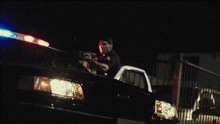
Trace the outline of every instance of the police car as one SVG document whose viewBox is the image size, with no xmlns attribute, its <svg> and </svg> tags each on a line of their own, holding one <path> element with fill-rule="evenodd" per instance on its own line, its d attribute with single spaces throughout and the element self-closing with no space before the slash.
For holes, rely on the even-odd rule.
<svg viewBox="0 0 220 124">
<path fill-rule="evenodd" d="M 77 50 L 70 52 L 64 52 L 55 48 L 50 47 L 49 43 L 41 39 L 32 36 L 1 29 L 0 32 L 1 56 L 1 85 L 2 93 L 1 97 L 2 101 L 1 108 L 2 121 L 6 123 L 86 123 L 121 123 L 121 120 L 126 120 L 137 123 L 162 123 L 160 118 L 154 115 L 154 111 L 155 99 L 154 94 L 145 89 L 117 80 L 89 73 L 80 62 L 80 58 L 81 52 Z"/>
</svg>

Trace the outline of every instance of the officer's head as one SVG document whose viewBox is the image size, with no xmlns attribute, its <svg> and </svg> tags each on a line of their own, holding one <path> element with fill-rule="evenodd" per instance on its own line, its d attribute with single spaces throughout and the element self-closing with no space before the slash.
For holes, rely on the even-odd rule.
<svg viewBox="0 0 220 124">
<path fill-rule="evenodd" d="M 111 37 L 106 37 L 108 38 L 105 38 L 99 41 L 99 49 L 101 54 L 105 54 L 112 50 L 113 46 L 113 41 Z"/>
</svg>

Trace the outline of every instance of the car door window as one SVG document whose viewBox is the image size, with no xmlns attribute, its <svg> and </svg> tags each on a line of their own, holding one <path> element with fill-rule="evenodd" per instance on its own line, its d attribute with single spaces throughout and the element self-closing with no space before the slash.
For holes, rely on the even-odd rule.
<svg viewBox="0 0 220 124">
<path fill-rule="evenodd" d="M 146 79 L 144 75 L 144 73 L 132 70 L 125 70 L 122 75 L 120 79 L 119 80 L 124 82 L 127 83 L 131 84 L 135 86 L 137 86 L 144 89 L 146 84 Z"/>
<path fill-rule="evenodd" d="M 140 74 L 138 73 L 133 74 L 135 75 L 134 82 L 135 87 L 136 86 L 140 86 Z"/>
<path fill-rule="evenodd" d="M 146 81 L 145 77 L 143 75 L 141 76 L 140 77 L 140 87 L 143 88 L 147 89 L 149 88 L 145 87 Z"/>
</svg>

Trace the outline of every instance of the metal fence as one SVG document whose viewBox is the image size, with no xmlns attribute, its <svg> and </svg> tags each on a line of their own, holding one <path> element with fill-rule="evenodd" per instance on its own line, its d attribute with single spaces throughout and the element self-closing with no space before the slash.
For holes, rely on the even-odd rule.
<svg viewBox="0 0 220 124">
<path fill-rule="evenodd" d="M 215 124 L 220 123 L 220 75 L 216 73 L 202 67 L 189 62 L 189 61 L 183 59 L 183 58 L 182 54 L 180 57 L 178 73 L 178 84 L 177 95 L 176 104 L 178 111 L 178 117 L 181 123 L 184 124 L 196 123 L 203 124 Z"/>
<path fill-rule="evenodd" d="M 198 66 L 198 63 L 192 63 L 188 61 L 183 56 L 181 53 L 180 56 L 178 56 L 174 59 L 163 61 L 157 61 L 155 68 L 150 77 L 151 85 L 152 83 L 153 88 L 160 86 L 164 87 L 164 90 L 167 89 L 167 94 L 171 95 L 172 103 L 176 108 L 177 110 L 177 115 L 179 120 L 181 124 L 220 124 L 220 75 L 205 68 Z"/>
</svg>

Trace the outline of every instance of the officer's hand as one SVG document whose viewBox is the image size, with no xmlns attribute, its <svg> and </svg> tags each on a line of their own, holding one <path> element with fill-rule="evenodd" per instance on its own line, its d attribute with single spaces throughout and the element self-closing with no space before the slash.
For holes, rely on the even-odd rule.
<svg viewBox="0 0 220 124">
<path fill-rule="evenodd" d="M 83 58 L 88 61 L 91 61 L 92 59 L 92 58 L 91 54 L 87 53 L 85 53 Z"/>
</svg>

